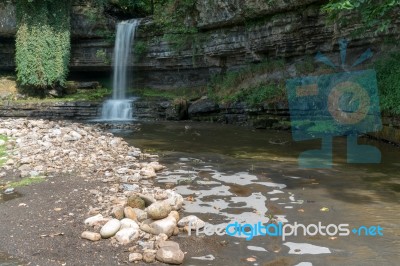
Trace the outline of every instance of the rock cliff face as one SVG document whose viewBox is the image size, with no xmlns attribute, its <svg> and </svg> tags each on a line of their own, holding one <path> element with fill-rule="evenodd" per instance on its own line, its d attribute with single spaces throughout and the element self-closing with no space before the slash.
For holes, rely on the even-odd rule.
<svg viewBox="0 0 400 266">
<path fill-rule="evenodd" d="M 199 33 L 186 40 L 178 51 L 172 43 L 164 40 L 160 32 L 152 30 L 152 20 L 143 20 L 139 29 L 137 42 L 141 42 L 145 49 L 137 57 L 134 66 L 136 81 L 139 86 L 154 87 L 187 87 L 204 85 L 213 74 L 239 68 L 248 64 L 276 58 L 285 58 L 288 62 L 297 60 L 305 55 L 314 55 L 318 50 L 327 54 L 338 52 L 337 40 L 344 36 L 351 41 L 349 48 L 349 61 L 358 56 L 362 49 L 371 48 L 375 53 L 380 51 L 384 39 L 391 38 L 398 41 L 400 21 L 396 22 L 385 35 L 377 35 L 370 31 L 364 31 L 362 35 L 352 36 L 361 25 L 349 25 L 344 28 L 327 22 L 327 18 L 320 10 L 322 0 L 295 0 L 291 1 L 281 0 L 218 0 L 212 1 L 202 0 L 197 2 L 195 17 L 187 18 L 197 26 Z M 115 19 L 99 14 L 97 10 L 77 3 L 73 8 L 72 29 L 72 46 L 71 71 L 109 71 L 111 64 L 113 40 L 107 38 L 115 29 Z M 0 69 L 14 69 L 14 59 L 13 61 L 15 25 L 14 6 L 2 3 L 0 7 Z M 182 36 L 176 36 L 176 40 L 182 41 Z"/>
</svg>

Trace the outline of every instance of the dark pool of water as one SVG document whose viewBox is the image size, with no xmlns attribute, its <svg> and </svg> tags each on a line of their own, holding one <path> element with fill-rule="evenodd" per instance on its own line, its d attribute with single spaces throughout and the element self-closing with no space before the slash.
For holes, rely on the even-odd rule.
<svg viewBox="0 0 400 266">
<path fill-rule="evenodd" d="M 156 181 L 159 186 L 167 187 L 172 183 L 185 198 L 185 214 L 194 214 L 211 224 L 226 224 L 233 221 L 244 223 L 280 221 L 288 223 L 316 224 L 321 221 L 322 225 L 347 223 L 351 228 L 380 225 L 383 229 L 383 236 L 358 236 L 354 235 L 333 237 L 325 236 L 292 236 L 284 240 L 277 237 L 256 237 L 249 241 L 239 237 L 224 236 L 200 237 L 196 239 L 181 236 L 184 251 L 188 251 L 185 261 L 186 265 L 302 265 L 398 265 L 398 253 L 400 249 L 399 207 L 400 197 L 400 149 L 389 144 L 365 138 L 360 138 L 359 143 L 374 145 L 382 151 L 382 162 L 378 164 L 369 164 L 351 165 L 346 163 L 346 142 L 344 138 L 334 138 L 334 166 L 330 169 L 299 169 L 297 158 L 301 151 L 318 148 L 319 141 L 292 142 L 290 132 L 255 130 L 225 125 L 168 122 L 142 124 L 139 132 L 121 130 L 113 132 L 123 137 L 130 143 L 146 151 L 160 154 L 160 161 L 169 168 L 159 175 Z"/>
</svg>

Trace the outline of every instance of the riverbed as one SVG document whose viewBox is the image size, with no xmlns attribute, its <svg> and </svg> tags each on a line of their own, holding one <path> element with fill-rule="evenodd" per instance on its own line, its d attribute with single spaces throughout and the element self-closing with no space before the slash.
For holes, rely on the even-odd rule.
<svg viewBox="0 0 400 266">
<path fill-rule="evenodd" d="M 225 226 L 230 223 L 292 224 L 296 222 L 306 225 L 313 224 L 348 224 L 349 230 L 380 225 L 383 235 L 371 236 L 360 230 L 360 234 L 351 232 L 348 236 L 326 235 L 304 236 L 301 232 L 296 236 L 289 236 L 284 240 L 277 236 L 256 236 L 249 241 L 243 236 L 214 235 L 206 236 L 200 229 L 198 237 L 193 230 L 192 236 L 180 235 L 178 241 L 186 252 L 185 265 L 363 265 L 397 265 L 400 246 L 399 214 L 398 209 L 400 197 L 400 149 L 390 144 L 367 138 L 360 138 L 358 143 L 373 145 L 381 150 L 383 161 L 379 164 L 346 164 L 346 139 L 334 138 L 334 166 L 330 169 L 299 169 L 297 158 L 301 151 L 318 148 L 319 141 L 293 142 L 288 131 L 254 130 L 240 127 L 202 123 L 163 122 L 159 123 L 142 123 L 140 131 L 116 130 L 112 133 L 122 137 L 131 144 L 148 152 L 159 154 L 161 163 L 167 166 L 167 170 L 158 175 L 156 182 L 160 187 L 173 187 L 186 198 L 184 215 L 194 214 L 213 226 Z"/>
</svg>

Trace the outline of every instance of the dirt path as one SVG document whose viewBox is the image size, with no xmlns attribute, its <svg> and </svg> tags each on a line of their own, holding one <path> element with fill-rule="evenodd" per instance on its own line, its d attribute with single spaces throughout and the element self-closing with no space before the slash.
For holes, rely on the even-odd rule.
<svg viewBox="0 0 400 266">
<path fill-rule="evenodd" d="M 127 263 L 129 246 L 112 247 L 110 240 L 91 242 L 80 238 L 80 234 L 84 231 L 83 221 L 87 217 L 86 213 L 90 206 L 94 205 L 94 197 L 87 191 L 105 184 L 94 180 L 85 181 L 72 175 L 47 178 L 45 182 L 25 187 L 17 188 L 18 192 L 23 196 L 0 204 L 0 251 L 6 252 L 28 265 L 119 265 Z M 55 234 L 55 236 L 41 236 Z M 58 212 L 56 208 L 62 208 Z"/>
</svg>

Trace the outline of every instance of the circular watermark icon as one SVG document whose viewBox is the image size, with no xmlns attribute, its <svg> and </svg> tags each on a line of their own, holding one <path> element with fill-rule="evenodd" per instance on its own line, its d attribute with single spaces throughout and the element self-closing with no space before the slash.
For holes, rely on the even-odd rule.
<svg viewBox="0 0 400 266">
<path fill-rule="evenodd" d="M 339 84 L 333 87 L 328 97 L 328 108 L 329 112 L 336 121 L 341 124 L 356 124 L 362 120 L 367 116 L 370 105 L 370 98 L 368 92 L 358 84 L 353 82 L 346 81 Z M 357 109 L 349 111 L 345 110 L 341 107 L 341 98 L 346 94 L 351 94 L 352 97 L 348 104 L 358 103 Z"/>
</svg>

